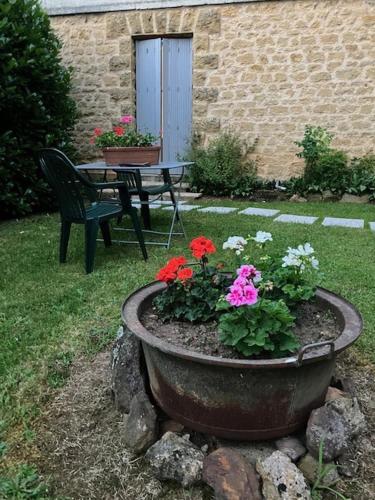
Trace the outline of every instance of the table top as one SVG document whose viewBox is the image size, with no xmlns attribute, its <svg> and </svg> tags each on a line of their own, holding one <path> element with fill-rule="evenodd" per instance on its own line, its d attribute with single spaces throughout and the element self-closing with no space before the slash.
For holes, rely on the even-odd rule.
<svg viewBox="0 0 375 500">
<path fill-rule="evenodd" d="M 78 165 L 75 167 L 79 170 L 115 170 L 132 170 L 137 169 L 142 171 L 161 170 L 170 170 L 182 168 L 191 166 L 194 162 L 161 162 L 157 165 L 141 166 L 143 165 L 136 166 L 126 167 L 118 165 L 107 165 L 105 162 L 102 161 L 98 162 L 90 163 Z"/>
</svg>

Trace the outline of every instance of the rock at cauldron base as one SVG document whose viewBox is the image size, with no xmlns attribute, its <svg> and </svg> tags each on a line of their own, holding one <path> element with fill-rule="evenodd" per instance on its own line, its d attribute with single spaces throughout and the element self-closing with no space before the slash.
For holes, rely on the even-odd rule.
<svg viewBox="0 0 375 500">
<path fill-rule="evenodd" d="M 140 392 L 145 390 L 144 383 L 144 375 L 141 368 L 141 348 L 140 343 L 132 333 L 128 330 L 120 327 L 116 341 L 112 349 L 111 364 L 111 388 L 115 404 L 117 409 L 128 413 L 130 409 L 130 404 L 134 396 Z"/>
<path fill-rule="evenodd" d="M 153 406 L 144 392 L 139 392 L 132 400 L 128 417 L 125 426 L 125 434 L 124 439 L 126 444 L 134 453 L 139 454 L 147 450 L 157 439 L 157 415 Z"/>
<path fill-rule="evenodd" d="M 343 391 L 335 387 L 329 386 L 325 397 L 325 402 L 327 402 L 336 399 L 342 398 L 349 397 L 349 395 Z"/>
<path fill-rule="evenodd" d="M 239 453 L 229 448 L 219 448 L 204 459 L 203 470 L 203 480 L 213 488 L 215 493 L 215 499 L 220 500 L 261 500 L 260 487 L 259 480 L 256 474 L 254 467 L 247 462 Z"/>
<path fill-rule="evenodd" d="M 260 475 L 263 481 L 263 486 L 262 493 L 266 500 L 311 500 L 310 490 L 307 485 L 303 475 L 292 461 L 280 451 L 275 451 L 271 456 L 264 460 L 258 460 L 256 466 L 257 471 Z"/>
<path fill-rule="evenodd" d="M 283 438 L 276 440 L 275 444 L 277 449 L 282 452 L 286 455 L 294 462 L 295 462 L 301 457 L 306 454 L 307 451 L 299 439 L 294 436 L 288 436 Z"/>
<path fill-rule="evenodd" d="M 273 443 L 269 441 L 249 442 L 243 442 L 233 441 L 217 438 L 216 437 L 217 447 L 230 448 L 236 451 L 242 455 L 249 463 L 255 466 L 258 459 L 263 460 L 269 457 L 276 449 Z"/>
<path fill-rule="evenodd" d="M 340 415 L 335 412 L 327 403 L 326 405 L 317 409 L 312 411 L 307 425 L 306 436 L 306 444 L 309 451 L 315 458 L 319 458 L 319 450 L 321 441 L 323 440 L 323 461 L 330 462 L 334 459 L 342 454 L 347 449 L 349 442 L 349 438 L 346 427 L 343 420 Z"/>
<path fill-rule="evenodd" d="M 298 467 L 303 474 L 305 478 L 310 484 L 314 484 L 317 478 L 319 469 L 319 463 L 312 455 L 308 453 L 298 462 Z M 323 485 L 328 486 L 335 484 L 339 479 L 339 477 L 336 466 L 333 462 L 323 465 L 323 467 L 329 467 L 330 470 L 324 476 L 321 481 Z"/>
<path fill-rule="evenodd" d="M 343 454 L 348 448 L 352 439 L 360 434 L 366 427 L 365 419 L 360 409 L 356 399 L 348 398 L 339 398 L 327 402 L 324 406 L 313 411 L 310 416 L 307 426 L 306 435 L 307 448 L 314 457 L 318 459 L 320 443 L 324 441 L 323 450 L 323 458 L 325 462 L 329 462 Z"/>
<path fill-rule="evenodd" d="M 162 438 L 149 448 L 145 456 L 146 460 L 149 462 L 153 472 L 156 477 L 161 480 L 174 480 L 180 483 L 184 487 L 189 487 L 201 481 L 204 457 L 204 453 L 187 439 L 171 432 L 167 432 Z"/>
<path fill-rule="evenodd" d="M 161 433 L 162 435 L 166 433 L 167 432 L 181 433 L 184 429 L 184 425 L 180 423 L 173 420 L 166 420 L 162 422 L 161 421 L 160 427 Z"/>
<path fill-rule="evenodd" d="M 349 433 L 351 438 L 356 437 L 366 430 L 366 421 L 364 415 L 361 410 L 357 398 L 349 398 L 339 398 L 326 403 L 332 407 L 336 413 L 340 414 L 344 421 Z"/>
</svg>

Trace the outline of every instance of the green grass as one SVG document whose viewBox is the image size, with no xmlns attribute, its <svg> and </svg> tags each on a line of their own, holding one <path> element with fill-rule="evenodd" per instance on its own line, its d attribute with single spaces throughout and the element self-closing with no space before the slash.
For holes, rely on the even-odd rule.
<svg viewBox="0 0 375 500">
<path fill-rule="evenodd" d="M 180 238 L 170 250 L 154 247 L 149 247 L 149 260 L 145 264 L 137 246 L 114 246 L 108 249 L 98 243 L 95 270 L 90 276 L 84 274 L 83 235 L 82 226 L 73 226 L 67 264 L 58 264 L 59 225 L 57 215 L 43 215 L 3 223 L 0 227 L 0 259 L 1 265 L 0 298 L 0 336 L 1 340 L 0 361 L 0 420 L 6 430 L 20 423 L 27 435 L 29 426 L 48 396 L 49 388 L 57 388 L 64 384 L 72 361 L 78 355 L 92 356 L 114 338 L 120 323 L 120 307 L 126 296 L 138 287 L 153 279 L 157 270 L 169 257 L 186 251 L 186 243 Z M 363 230 L 322 227 L 318 222 L 312 226 L 276 223 L 267 218 L 245 216 L 236 214 L 224 215 L 191 212 L 183 214 L 189 238 L 203 234 L 213 239 L 219 250 L 216 260 L 230 257 L 221 250 L 222 243 L 229 235 L 246 235 L 257 230 L 270 230 L 274 236 L 273 248 L 283 252 L 287 246 L 309 241 L 315 247 L 324 275 L 324 286 L 343 295 L 357 306 L 365 319 L 365 331 L 356 348 L 374 362 L 375 322 L 373 307 L 375 300 L 375 261 L 374 257 L 375 235 L 367 227 Z M 362 218 L 367 222 L 375 219 L 375 207 L 343 204 L 313 203 L 296 204 L 288 203 L 266 203 L 232 202 L 228 200 L 212 200 L 198 203 L 208 205 L 277 207 L 286 213 Z M 169 221 L 170 213 L 152 211 L 155 226 Z"/>
</svg>

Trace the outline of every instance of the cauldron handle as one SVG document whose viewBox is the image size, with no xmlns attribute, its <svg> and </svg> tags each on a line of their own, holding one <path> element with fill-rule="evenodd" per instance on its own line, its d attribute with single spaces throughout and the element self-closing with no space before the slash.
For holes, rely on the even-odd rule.
<svg viewBox="0 0 375 500">
<path fill-rule="evenodd" d="M 334 347 L 335 349 L 334 341 L 330 340 L 331 341 L 326 341 L 322 342 L 307 344 L 301 347 L 297 355 L 296 365 L 299 366 L 302 364 L 305 353 L 311 349 L 324 347 L 325 346 L 329 346 L 329 350 L 325 356 L 326 357 L 328 357 L 333 358 L 334 354 Z"/>
</svg>

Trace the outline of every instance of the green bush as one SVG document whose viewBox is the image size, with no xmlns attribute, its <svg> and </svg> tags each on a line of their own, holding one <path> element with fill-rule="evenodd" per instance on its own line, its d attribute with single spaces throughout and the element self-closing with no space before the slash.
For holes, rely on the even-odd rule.
<svg viewBox="0 0 375 500">
<path fill-rule="evenodd" d="M 206 149 L 199 145 L 199 138 L 196 137 L 193 142 L 189 156 L 189 159 L 194 162 L 190 175 L 191 186 L 199 191 L 209 195 L 222 196 L 234 194 L 239 195 L 245 195 L 252 191 L 258 182 L 256 165 L 255 162 L 247 160 L 247 155 L 254 150 L 256 143 L 248 145 L 242 141 L 234 134 L 230 132 L 225 132 L 211 141 Z"/>
<path fill-rule="evenodd" d="M 1 217 L 19 216 L 35 211 L 50 208 L 53 199 L 36 162 L 37 151 L 42 147 L 49 146 L 57 147 L 71 155 L 73 151 L 70 135 L 77 116 L 76 106 L 69 94 L 71 87 L 71 71 L 63 67 L 59 55 L 60 43 L 51 29 L 49 19 L 36 0 L 13 0 L 0 2 L 0 186 L 0 209 Z"/>
<path fill-rule="evenodd" d="M 330 148 L 331 141 L 333 136 L 322 127 L 306 126 L 303 140 L 295 143 L 304 149 L 296 155 L 305 159 L 305 168 L 303 176 L 292 178 L 284 184 L 288 192 L 294 194 L 321 193 L 328 190 L 335 194 L 341 195 L 348 192 L 356 195 L 369 194 L 373 199 L 375 191 L 375 155 L 369 154 L 361 158 L 353 158 L 349 163 L 349 158 L 345 152 Z"/>
</svg>

